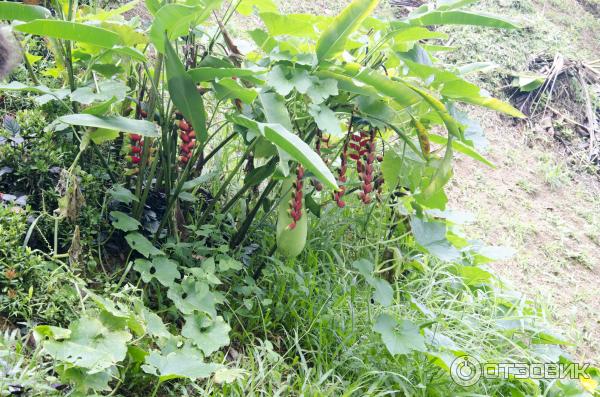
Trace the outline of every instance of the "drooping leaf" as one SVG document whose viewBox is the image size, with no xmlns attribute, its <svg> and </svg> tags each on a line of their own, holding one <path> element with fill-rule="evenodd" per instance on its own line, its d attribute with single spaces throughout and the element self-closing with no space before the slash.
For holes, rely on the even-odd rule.
<svg viewBox="0 0 600 397">
<path fill-rule="evenodd" d="M 249 128 L 253 128 L 258 131 L 268 140 L 282 149 L 294 159 L 302 164 L 305 168 L 309 170 L 320 180 L 333 189 L 338 190 L 335 178 L 327 166 L 319 156 L 302 139 L 290 132 L 280 124 L 260 123 L 246 117 L 235 115 L 230 118 L 236 123 Z"/>
<path fill-rule="evenodd" d="M 482 26 L 507 29 L 518 29 L 519 27 L 514 21 L 498 16 L 481 12 L 454 10 L 434 10 L 418 15 L 409 17 L 407 23 L 413 26 L 448 25 L 467 25 Z M 405 21 L 401 21 L 395 24 L 401 25 Z"/>
<path fill-rule="evenodd" d="M 110 211 L 110 216 L 115 219 L 112 221 L 112 225 L 117 229 L 127 232 L 137 230 L 141 225 L 137 220 L 124 213 L 120 211 Z"/>
<path fill-rule="evenodd" d="M 251 104 L 258 95 L 255 89 L 247 88 L 241 85 L 235 80 L 231 78 L 224 78 L 213 83 L 215 90 L 216 95 L 218 100 L 229 99 L 238 99 L 247 104 Z"/>
<path fill-rule="evenodd" d="M 407 354 L 413 351 L 426 352 L 425 340 L 417 325 L 408 320 L 402 320 L 398 321 L 386 314 L 381 314 L 378 318 L 373 328 L 375 332 L 381 334 L 382 339 L 388 350 L 392 355 L 401 354 Z"/>
<path fill-rule="evenodd" d="M 346 7 L 333 21 L 320 37 L 316 46 L 316 52 L 319 62 L 322 62 L 333 57 L 343 50 L 350 34 L 354 32 L 376 7 L 379 0 L 354 0 L 351 4 Z"/>
<path fill-rule="evenodd" d="M 198 135 L 201 142 L 205 142 L 208 136 L 206 124 L 206 117 L 203 100 L 201 95 L 198 91 L 194 82 L 191 77 L 187 74 L 183 65 L 176 52 L 168 41 L 165 43 L 166 55 L 166 68 L 169 92 L 173 102 L 178 109 L 192 125 Z"/>
<path fill-rule="evenodd" d="M 14 20 L 25 21 L 30 21 L 38 19 L 44 19 L 50 17 L 51 15 L 50 11 L 44 7 L 26 4 L 10 1 L 0 1 L 0 20 L 6 20 L 10 21 Z"/>
<path fill-rule="evenodd" d="M 454 140 L 453 139 L 452 144 L 453 149 L 468 156 L 489 166 L 495 169 L 495 165 L 485 157 L 479 153 L 476 149 L 460 141 Z M 433 134 L 432 133 L 429 137 L 431 142 L 442 145 L 447 145 L 448 139 L 445 137 Z"/>
<path fill-rule="evenodd" d="M 131 248 L 137 251 L 145 257 L 147 258 L 150 256 L 160 255 L 164 253 L 158 249 L 145 237 L 141 234 L 137 232 L 133 232 L 126 235 L 126 240 Z"/>
<path fill-rule="evenodd" d="M 327 26 L 330 22 L 332 18 L 307 14 L 290 14 L 284 15 L 273 12 L 262 12 L 259 14 L 267 28 L 270 35 L 275 36 L 286 35 L 316 39 L 318 36 L 318 30 Z"/>
<path fill-rule="evenodd" d="M 97 116 L 89 114 L 73 114 L 59 117 L 58 120 L 66 124 L 97 128 L 103 128 L 118 131 L 137 134 L 148 137 L 155 138 L 160 136 L 156 125 L 148 121 L 131 119 L 120 116 Z"/>
<path fill-rule="evenodd" d="M 13 29 L 26 33 L 43 36 L 92 44 L 105 48 L 110 48 L 116 45 L 122 44 L 119 35 L 109 30 L 90 25 L 74 22 L 46 19 L 37 19 L 17 26 Z"/>
</svg>

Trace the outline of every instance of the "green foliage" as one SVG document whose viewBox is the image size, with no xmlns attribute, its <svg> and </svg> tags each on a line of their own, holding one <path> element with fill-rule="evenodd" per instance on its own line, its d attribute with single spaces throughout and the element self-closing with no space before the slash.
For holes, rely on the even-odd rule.
<svg viewBox="0 0 600 397">
<path fill-rule="evenodd" d="M 23 210 L 0 206 L 9 219 L 0 238 L 0 251 L 11 259 L 0 270 L 16 270 L 0 286 L 19 298 L 1 305 L 0 310 L 38 320 L 31 312 L 23 316 L 25 304 L 36 307 L 37 292 L 82 313 L 68 326 L 54 318 L 52 308 L 43 311 L 49 324 L 33 328 L 42 351 L 53 360 L 55 372 L 74 394 L 155 395 L 179 387 L 203 387 L 202 395 L 250 395 L 257 386 L 266 395 L 280 394 L 279 382 L 298 395 L 362 395 L 394 392 L 406 395 L 452 395 L 465 391 L 448 380 L 451 360 L 466 352 L 492 360 L 539 358 L 526 345 L 552 345 L 555 360 L 563 354 L 557 346 L 564 342 L 537 324 L 533 307 L 503 295 L 498 280 L 482 265 L 504 256 L 502 249 L 469 240 L 460 229 L 460 220 L 446 208 L 445 186 L 452 175 L 454 150 L 491 166 L 481 153 L 482 129 L 458 109 L 461 102 L 483 106 L 520 118 L 522 113 L 469 83 L 460 69 L 447 70 L 427 49 L 448 35 L 424 27 L 445 24 L 466 24 L 515 29 L 510 20 L 460 9 L 471 1 L 443 2 L 436 7 L 422 6 L 400 21 L 372 17 L 377 1 L 355 0 L 337 17 L 280 14 L 272 1 L 242 1 L 238 5 L 243 16 L 257 11 L 267 29 L 250 32 L 257 46 L 244 58 L 226 26 L 236 9 L 230 6 L 222 16 L 215 13 L 217 27 L 204 23 L 222 1 L 204 0 L 185 4 L 145 2 L 154 18 L 147 29 L 120 17 L 133 3 L 106 12 L 64 3 L 51 19 L 41 7 L 0 3 L 0 15 L 27 22 L 13 26 L 16 32 L 47 38 L 54 67 L 42 70 L 60 82 L 41 85 L 35 70 L 28 68 L 29 83 L 14 81 L 0 85 L 2 91 L 34 96 L 37 104 L 61 108 L 45 120 L 41 112 L 26 110 L 13 121 L 5 119 L 2 146 L 10 171 L 0 181 L 2 189 L 13 185 L 35 194 L 31 204 L 36 214 L 26 234 Z M 510 380 L 483 383 L 477 393 L 527 392 L 547 387 Z M 52 277 L 72 283 L 71 294 L 60 298 L 46 290 Z M 17 178 L 34 168 L 28 156 L 40 156 L 38 188 Z M 235 364 L 257 368 L 260 386 Z M 528 327 L 504 325 L 515 316 Z M 51 164 L 59 170 L 57 177 L 47 177 Z M 32 142 L 18 140 L 31 130 Z M 234 342 L 227 356 L 222 350 Z M 24 42 L 37 40 L 23 34 Z"/>
</svg>

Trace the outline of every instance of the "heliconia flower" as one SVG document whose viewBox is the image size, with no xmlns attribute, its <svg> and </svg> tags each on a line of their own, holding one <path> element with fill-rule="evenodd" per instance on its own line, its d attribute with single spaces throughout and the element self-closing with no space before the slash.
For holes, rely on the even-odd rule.
<svg viewBox="0 0 600 397">
<path fill-rule="evenodd" d="M 139 164 L 141 160 L 141 158 L 137 156 L 132 156 L 131 158 L 131 162 L 134 164 Z"/>
<path fill-rule="evenodd" d="M 294 190 L 291 197 L 289 205 L 290 207 L 288 212 L 293 221 L 286 227 L 290 230 L 292 230 L 297 226 L 297 221 L 301 219 L 302 215 L 303 184 L 302 179 L 304 176 L 304 170 L 302 165 L 298 164 L 296 172 L 297 178 L 293 186 Z"/>
<path fill-rule="evenodd" d="M 141 153 L 142 149 L 141 147 L 137 146 L 132 146 L 131 148 L 131 152 L 136 154 Z"/>
<path fill-rule="evenodd" d="M 360 155 L 365 156 L 365 162 L 364 167 L 361 162 L 357 162 L 357 170 L 359 173 L 359 179 L 363 182 L 361 186 L 362 190 L 358 194 L 359 197 L 364 204 L 369 204 L 371 201 L 370 193 L 374 191 L 373 182 L 374 178 L 373 173 L 374 170 L 373 163 L 375 159 L 375 140 L 376 130 L 372 128 L 364 145 L 366 153 Z M 363 136 L 362 131 L 360 136 Z"/>
<path fill-rule="evenodd" d="M 137 142 L 141 140 L 141 135 L 137 134 L 132 134 L 131 133 L 130 138 L 132 141 Z"/>
<path fill-rule="evenodd" d="M 181 118 L 177 124 L 179 128 L 180 148 L 180 161 L 182 165 L 186 164 L 190 159 L 192 150 L 195 146 L 195 142 L 196 134 L 191 124 L 187 122 L 179 112 L 176 112 L 176 117 Z"/>
</svg>

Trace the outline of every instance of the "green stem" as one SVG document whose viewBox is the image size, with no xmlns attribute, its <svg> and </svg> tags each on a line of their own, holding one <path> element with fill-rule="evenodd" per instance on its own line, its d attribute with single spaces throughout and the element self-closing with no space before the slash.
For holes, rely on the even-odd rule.
<svg viewBox="0 0 600 397">
<path fill-rule="evenodd" d="M 229 185 L 233 179 L 238 173 L 248 155 L 254 147 L 258 141 L 256 138 L 248 147 L 228 177 L 214 197 L 211 203 L 204 213 L 199 223 L 199 224 L 203 224 L 208 216 L 214 209 L 218 200 L 225 192 Z"/>
</svg>

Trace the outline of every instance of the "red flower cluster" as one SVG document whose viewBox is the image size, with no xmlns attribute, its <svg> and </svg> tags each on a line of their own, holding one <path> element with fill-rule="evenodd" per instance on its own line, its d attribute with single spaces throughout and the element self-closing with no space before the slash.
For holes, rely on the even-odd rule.
<svg viewBox="0 0 600 397">
<path fill-rule="evenodd" d="M 137 165 L 141 162 L 141 158 L 143 146 L 142 136 L 138 134 L 130 134 L 130 160 L 132 164 Z"/>
<path fill-rule="evenodd" d="M 315 148 L 316 153 L 322 158 L 321 147 L 323 142 L 327 145 L 330 139 L 329 137 L 325 137 L 322 135 L 322 131 L 318 130 Z M 312 185 L 315 187 L 316 191 L 322 191 L 323 188 L 323 184 L 315 178 L 314 177 L 311 181 Z M 324 159 L 323 159 L 326 165 L 328 160 Z"/>
<path fill-rule="evenodd" d="M 293 230 L 296 226 L 297 222 L 302 216 L 303 183 L 302 180 L 304 176 L 304 171 L 303 166 L 299 164 L 296 172 L 297 176 L 296 180 L 292 186 L 294 190 L 291 198 L 289 204 L 290 207 L 288 211 L 289 214 L 293 221 L 288 225 L 288 230 Z"/>
<path fill-rule="evenodd" d="M 195 141 L 196 136 L 195 132 L 190 124 L 184 119 L 179 121 L 179 136 L 181 140 L 180 147 L 180 156 L 179 160 L 184 166 L 189 161 L 192 152 L 195 145 Z"/>
<path fill-rule="evenodd" d="M 357 170 L 359 174 L 359 178 L 362 182 L 362 190 L 358 194 L 364 204 L 368 204 L 371 202 L 371 198 L 370 194 L 373 190 L 373 164 L 376 156 L 375 153 L 375 129 L 373 129 L 367 134 L 361 131 L 360 142 L 354 145 L 359 147 L 359 152 L 360 156 L 357 160 Z M 363 165 L 362 160 L 366 163 Z"/>
</svg>

